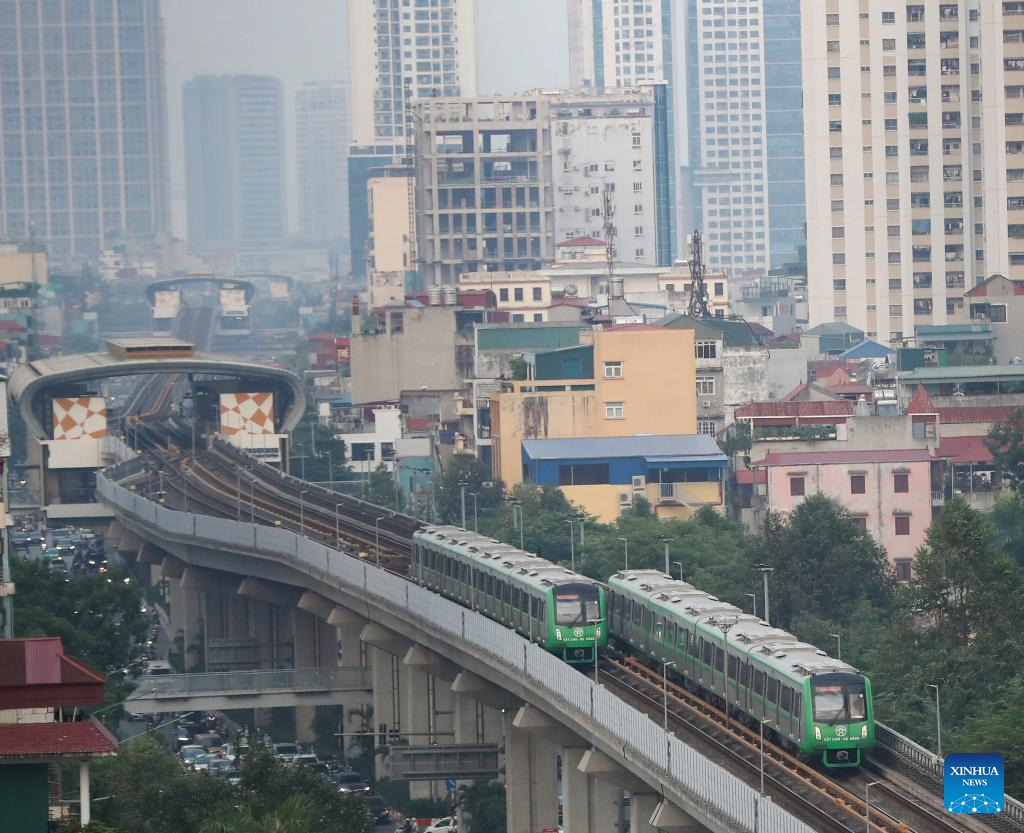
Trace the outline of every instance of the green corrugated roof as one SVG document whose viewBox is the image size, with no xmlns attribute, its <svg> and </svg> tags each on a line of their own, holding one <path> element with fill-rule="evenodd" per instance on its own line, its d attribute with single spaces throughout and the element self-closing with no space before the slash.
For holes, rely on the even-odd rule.
<svg viewBox="0 0 1024 833">
<path fill-rule="evenodd" d="M 533 351 L 578 345 L 580 341 L 580 331 L 590 325 L 569 323 L 554 325 L 485 325 L 477 326 L 478 347 L 482 350 L 524 350 Z"/>
<path fill-rule="evenodd" d="M 961 380 L 974 382 L 983 381 L 1024 381 L 1024 365 L 971 365 L 967 366 L 921 367 L 902 374 L 899 377 L 902 382 L 910 383 L 914 382 L 929 383 L 955 382 Z"/>
</svg>

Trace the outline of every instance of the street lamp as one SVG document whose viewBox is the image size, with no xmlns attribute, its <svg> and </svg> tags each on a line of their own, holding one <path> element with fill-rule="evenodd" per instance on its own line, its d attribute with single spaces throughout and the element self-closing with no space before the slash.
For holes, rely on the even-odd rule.
<svg viewBox="0 0 1024 833">
<path fill-rule="evenodd" d="M 628 539 L 624 537 L 618 537 L 618 539 L 624 543 L 624 552 L 625 570 L 629 570 L 628 557 Z"/>
<path fill-rule="evenodd" d="M 335 506 L 336 518 L 335 517 L 336 534 L 336 548 L 339 552 L 341 551 L 340 532 L 340 509 L 343 504 L 338 502 Z"/>
<path fill-rule="evenodd" d="M 478 523 L 478 492 L 472 492 L 468 494 L 470 494 L 473 499 L 474 532 L 479 532 Z"/>
<path fill-rule="evenodd" d="M 385 519 L 388 516 L 383 516 L 375 519 L 375 538 L 376 560 L 376 566 L 380 568 L 380 534 L 379 525 L 380 521 Z"/>
<path fill-rule="evenodd" d="M 466 481 L 459 481 L 461 504 L 461 525 L 462 529 L 466 529 L 466 486 L 468 485 Z"/>
<path fill-rule="evenodd" d="M 678 566 L 679 570 L 679 581 L 684 581 L 683 572 L 683 561 L 673 561 L 672 563 L 677 566 Z"/>
<path fill-rule="evenodd" d="M 667 576 L 671 577 L 670 564 L 670 539 L 666 537 L 662 539 L 664 546 L 664 561 L 665 567 L 664 572 Z"/>
<path fill-rule="evenodd" d="M 769 719 L 764 719 L 760 721 L 759 729 L 760 745 L 760 793 L 763 797 L 765 795 L 764 772 L 764 729 L 765 725 L 771 725 L 772 721 Z"/>
<path fill-rule="evenodd" d="M 757 598 L 756 593 L 747 593 L 746 596 L 752 599 L 753 616 L 756 618 L 757 616 Z"/>
<path fill-rule="evenodd" d="M 300 534 L 304 536 L 305 535 L 304 518 L 304 496 L 308 490 L 301 490 L 299 495 L 300 515 Z"/>
<path fill-rule="evenodd" d="M 594 635 L 594 648 L 593 652 L 594 660 L 594 681 L 599 684 L 599 659 L 598 655 L 599 643 L 599 633 L 601 624 L 605 621 L 603 618 L 597 618 L 588 623 L 595 626 Z"/>
<path fill-rule="evenodd" d="M 668 667 L 675 667 L 676 663 L 675 661 L 663 662 L 663 727 L 667 732 L 668 728 L 668 701 L 667 678 L 667 671 Z"/>
<path fill-rule="evenodd" d="M 866 833 L 870 833 L 870 811 L 871 807 L 870 802 L 870 791 L 871 787 L 876 786 L 880 783 L 876 781 L 872 781 L 865 785 L 865 829 Z"/>
<path fill-rule="evenodd" d="M 837 659 L 841 661 L 841 634 L 833 633 L 828 635 L 837 640 Z"/>
<path fill-rule="evenodd" d="M 574 521 L 570 518 L 565 521 L 569 527 L 569 537 L 571 561 L 571 568 L 575 573 L 575 554 L 573 530 L 573 525 Z"/>
<path fill-rule="evenodd" d="M 328 459 L 329 471 L 329 483 L 330 489 L 333 493 L 334 489 L 333 464 L 333 456 L 331 451 L 326 451 L 325 453 Z"/>
<path fill-rule="evenodd" d="M 303 482 L 306 480 L 305 463 L 304 444 L 296 443 L 296 447 L 300 450 L 300 469 Z"/>
<path fill-rule="evenodd" d="M 773 572 L 775 568 L 762 564 L 756 564 L 754 568 L 761 572 L 763 581 L 764 603 L 764 621 L 770 625 L 770 609 L 768 583 L 769 574 Z"/>
<path fill-rule="evenodd" d="M 723 666 L 722 670 L 723 678 L 723 694 L 725 703 L 726 721 L 726 728 L 730 730 L 730 711 L 728 685 L 728 632 L 737 624 L 738 616 L 734 615 L 712 616 L 709 622 L 723 632 Z"/>
<path fill-rule="evenodd" d="M 940 760 L 942 759 L 941 732 L 941 716 L 940 703 L 939 684 L 926 684 L 928 688 L 933 688 L 935 691 L 935 701 L 937 728 L 937 755 Z"/>
<path fill-rule="evenodd" d="M 525 551 L 524 536 L 524 518 L 521 501 L 512 501 L 511 503 L 513 510 L 514 526 L 517 526 L 520 532 L 520 549 Z"/>
</svg>

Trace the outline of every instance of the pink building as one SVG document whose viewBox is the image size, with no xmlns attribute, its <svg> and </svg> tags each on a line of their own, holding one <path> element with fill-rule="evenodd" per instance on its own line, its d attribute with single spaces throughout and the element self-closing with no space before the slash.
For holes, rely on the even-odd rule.
<svg viewBox="0 0 1024 833">
<path fill-rule="evenodd" d="M 768 453 L 763 459 L 751 462 L 754 497 L 751 506 L 761 524 L 768 512 L 788 513 L 808 496 L 819 492 L 843 504 L 862 527 L 885 548 L 900 580 L 909 580 L 914 556 L 932 520 L 933 506 L 941 506 L 942 459 L 934 459 L 926 447 L 897 450 L 848 450 Z M 939 484 L 937 493 L 933 491 L 933 483 Z"/>
</svg>

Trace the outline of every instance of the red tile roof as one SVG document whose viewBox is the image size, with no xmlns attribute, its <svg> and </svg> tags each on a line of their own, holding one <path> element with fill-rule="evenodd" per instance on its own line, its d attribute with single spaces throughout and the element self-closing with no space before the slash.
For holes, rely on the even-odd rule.
<svg viewBox="0 0 1024 833">
<path fill-rule="evenodd" d="M 915 393 L 908 406 L 907 412 L 910 414 L 920 413 L 928 413 L 926 414 L 937 413 L 923 384 L 919 384 Z"/>
<path fill-rule="evenodd" d="M 104 679 L 102 675 L 75 659 L 64 654 L 60 637 L 45 637 L 43 638 L 0 640 L 0 709 L 65 706 L 70 707 L 102 704 L 104 697 Z"/>
<path fill-rule="evenodd" d="M 1013 295 L 1024 295 L 1024 282 L 1012 280 L 1010 280 L 1001 275 L 993 275 L 983 282 L 964 293 L 967 297 L 986 297 L 989 284 L 998 279 L 1009 280 L 1013 287 Z"/>
<path fill-rule="evenodd" d="M 1010 420 L 1017 406 L 1009 405 L 1001 405 L 997 406 L 963 406 L 943 407 L 937 408 L 940 418 L 940 422 L 947 424 L 986 423 L 1004 422 Z"/>
<path fill-rule="evenodd" d="M 570 239 L 557 244 L 555 248 L 601 247 L 607 246 L 605 242 L 596 238 L 588 236 L 583 236 Z"/>
<path fill-rule="evenodd" d="M 118 745 L 116 739 L 94 718 L 86 722 L 70 723 L 46 723 L 0 724 L 0 758 L 20 757 L 27 758 L 99 756 L 116 754 Z"/>
<path fill-rule="evenodd" d="M 871 463 L 924 462 L 933 459 L 928 449 L 899 449 L 893 450 L 873 449 L 857 451 L 784 452 L 768 454 L 763 460 L 752 463 L 751 466 L 784 466 Z"/>
<path fill-rule="evenodd" d="M 985 438 L 980 436 L 971 436 L 969 437 L 949 437 L 941 439 L 937 451 L 937 456 L 948 458 L 951 463 L 956 464 L 981 463 L 990 463 L 993 459 L 991 453 L 985 445 Z"/>
<path fill-rule="evenodd" d="M 855 403 L 848 400 L 837 399 L 820 401 L 779 401 L 757 402 L 741 406 L 735 410 L 735 418 L 778 417 L 819 417 L 852 416 L 855 408 Z"/>
<path fill-rule="evenodd" d="M 0 330 L 19 331 L 24 331 L 27 329 L 14 320 L 6 319 L 2 319 L 0 322 Z"/>
<path fill-rule="evenodd" d="M 763 484 L 767 482 L 767 472 L 763 470 L 740 470 L 736 472 L 736 482 L 740 485 L 752 485 L 756 475 L 756 483 Z"/>
</svg>

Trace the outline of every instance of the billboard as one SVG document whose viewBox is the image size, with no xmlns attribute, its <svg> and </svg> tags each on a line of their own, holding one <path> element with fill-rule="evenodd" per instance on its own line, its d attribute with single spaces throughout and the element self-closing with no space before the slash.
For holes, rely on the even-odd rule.
<svg viewBox="0 0 1024 833">
<path fill-rule="evenodd" d="M 270 281 L 270 294 L 272 299 L 277 300 L 287 300 L 289 297 L 289 285 L 287 281 L 282 280 L 276 281 Z"/>
<path fill-rule="evenodd" d="M 224 288 L 219 291 L 220 307 L 224 316 L 248 316 L 248 306 L 245 299 L 245 289 Z"/>
<path fill-rule="evenodd" d="M 243 441 L 235 442 L 239 435 L 261 435 L 274 433 L 273 393 L 221 393 L 219 398 L 220 434 L 237 445 L 242 445 Z"/>
<path fill-rule="evenodd" d="M 104 398 L 87 396 L 72 398 L 56 398 L 52 399 L 53 421 L 53 440 L 76 440 L 84 438 L 100 439 L 107 436 L 107 410 Z"/>
<path fill-rule="evenodd" d="M 159 290 L 154 293 L 153 317 L 157 319 L 175 318 L 179 312 L 181 297 L 179 290 Z"/>
</svg>

